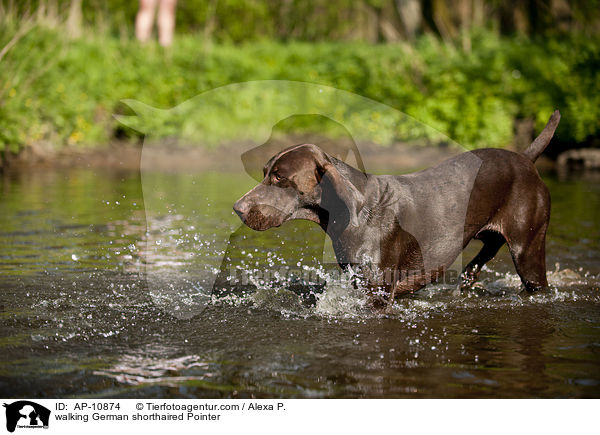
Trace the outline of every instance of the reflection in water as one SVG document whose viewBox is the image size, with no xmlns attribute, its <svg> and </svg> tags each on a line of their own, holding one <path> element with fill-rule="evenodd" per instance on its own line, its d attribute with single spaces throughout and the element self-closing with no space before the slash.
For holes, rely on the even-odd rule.
<svg viewBox="0 0 600 435">
<path fill-rule="evenodd" d="M 398 303 L 387 317 L 371 312 L 361 291 L 355 290 L 322 251 L 322 231 L 309 222 L 294 222 L 263 234 L 240 228 L 227 197 L 236 198 L 255 182 L 247 177 L 213 174 L 156 173 L 157 195 L 173 195 L 180 207 L 145 216 L 139 176 L 130 172 L 72 170 L 35 172 L 3 178 L 0 191 L 0 306 L 0 345 L 5 356 L 0 363 L 0 386 L 3 396 L 244 397 L 600 397 L 600 264 L 600 186 L 593 182 L 546 179 L 554 199 L 548 241 L 551 291 L 531 296 L 520 294 L 520 283 L 505 250 L 484 270 L 481 285 L 462 294 L 447 284 L 432 285 Z M 214 264 L 211 274 L 224 280 L 221 294 L 204 284 L 203 265 Z M 226 282 L 227 270 L 239 271 L 240 283 Z M 210 212 L 197 208 L 199 193 L 212 208 Z M 469 246 L 465 260 L 475 254 L 478 246 Z M 223 223 L 230 219 L 237 224 L 233 232 Z M 161 280 L 150 287 L 144 278 Z M 178 271 L 188 270 L 184 284 Z"/>
</svg>

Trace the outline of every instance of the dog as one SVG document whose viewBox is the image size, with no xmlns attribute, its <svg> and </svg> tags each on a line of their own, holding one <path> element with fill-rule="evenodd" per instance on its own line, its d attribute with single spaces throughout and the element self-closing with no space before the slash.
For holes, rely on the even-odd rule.
<svg viewBox="0 0 600 435">
<path fill-rule="evenodd" d="M 483 241 L 483 248 L 461 273 L 461 288 L 469 288 L 476 282 L 483 266 L 492 259 L 503 245 L 507 244 L 517 272 L 526 290 L 532 292 L 546 288 L 545 237 L 550 215 L 550 194 L 533 164 L 549 143 L 560 120 L 560 112 L 556 110 L 539 136 L 521 153 L 491 148 L 465 152 L 424 171 L 398 176 L 366 174 L 329 155 L 313 144 L 301 144 L 290 147 L 274 155 L 263 168 L 264 180 L 235 203 L 233 209 L 248 227 L 260 231 L 279 226 L 292 219 L 305 219 L 315 222 L 329 235 L 339 266 L 343 269 L 353 268 L 373 299 L 374 305 L 389 305 L 400 295 L 411 293 L 438 279 L 448 268 L 472 239 Z"/>
</svg>

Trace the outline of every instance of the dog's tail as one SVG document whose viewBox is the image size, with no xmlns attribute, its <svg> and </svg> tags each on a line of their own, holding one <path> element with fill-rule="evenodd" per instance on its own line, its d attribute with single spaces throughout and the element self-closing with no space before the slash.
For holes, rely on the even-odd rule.
<svg viewBox="0 0 600 435">
<path fill-rule="evenodd" d="M 561 118 L 560 112 L 556 109 L 551 116 L 546 126 L 539 135 L 530 145 L 530 146 L 522 153 L 534 163 L 547 146 L 552 138 Z"/>
</svg>

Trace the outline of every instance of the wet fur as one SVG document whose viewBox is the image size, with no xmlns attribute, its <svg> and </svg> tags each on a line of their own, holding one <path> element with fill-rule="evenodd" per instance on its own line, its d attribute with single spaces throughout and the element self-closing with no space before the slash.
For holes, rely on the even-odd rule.
<svg viewBox="0 0 600 435">
<path fill-rule="evenodd" d="M 548 144 L 561 117 L 557 110 L 541 134 L 522 154 L 500 149 L 481 149 L 462 154 L 423 171 L 402 176 L 377 176 L 364 173 L 328 155 L 315 145 L 307 144 L 293 146 L 272 157 L 264 167 L 264 180 L 235 203 L 234 210 L 249 227 L 258 230 L 266 230 L 292 219 L 308 219 L 318 224 L 330 236 L 338 263 L 343 268 L 357 264 L 361 266 L 362 276 L 373 295 L 382 289 L 389 301 L 402 294 L 412 292 L 439 278 L 472 239 L 481 240 L 484 244 L 481 250 L 462 272 L 462 287 L 469 287 L 478 279 L 481 269 L 506 242 L 518 273 L 527 291 L 535 291 L 547 287 L 545 260 L 545 237 L 550 215 L 550 196 L 533 163 Z M 387 272 L 391 279 L 381 279 Z"/>
</svg>

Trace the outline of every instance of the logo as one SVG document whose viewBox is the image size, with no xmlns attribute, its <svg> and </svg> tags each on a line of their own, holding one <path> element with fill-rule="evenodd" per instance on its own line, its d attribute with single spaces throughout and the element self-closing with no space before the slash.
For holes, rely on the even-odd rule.
<svg viewBox="0 0 600 435">
<path fill-rule="evenodd" d="M 391 285 L 405 278 L 369 266 L 375 263 L 355 249 L 350 257 L 339 250 L 340 260 L 322 228 L 290 224 L 266 234 L 257 233 L 241 221 L 231 208 L 251 184 L 226 189 L 220 177 L 206 177 L 207 172 L 219 169 L 247 175 L 260 183 L 264 177 L 263 169 L 273 156 L 294 145 L 314 144 L 349 171 L 355 169 L 364 174 L 375 154 L 367 152 L 368 161 L 363 161 L 358 144 L 402 145 L 408 154 L 427 144 L 441 143 L 456 154 L 461 147 L 436 130 L 385 104 L 336 88 L 305 82 L 278 80 L 260 80 L 231 84 L 210 90 L 167 110 L 157 109 L 134 100 L 122 100 L 136 115 L 115 115 L 121 124 L 145 134 L 140 166 L 146 225 L 142 238 L 147 246 L 139 251 L 143 256 L 143 273 L 152 302 L 177 318 L 188 319 L 198 314 L 215 300 L 250 294 L 259 287 L 282 287 L 306 295 L 321 293 L 325 288 L 321 265 L 328 270 L 341 264 L 360 265 L 366 274 Z M 442 225 L 424 225 L 419 211 L 409 212 L 396 205 L 385 209 L 386 217 L 373 218 L 368 208 L 359 216 L 354 209 L 361 203 L 358 192 L 349 188 L 347 193 L 356 197 L 354 202 L 340 200 L 327 181 L 319 190 L 326 188 L 331 210 L 321 210 L 322 215 L 339 212 L 340 222 L 352 215 L 352 225 L 368 220 L 370 230 L 383 239 L 385 231 L 380 222 L 397 222 L 411 238 L 410 246 L 420 246 L 413 272 L 419 278 L 424 270 L 438 272 L 449 256 L 457 257 L 462 253 L 464 226 L 471 185 L 478 173 L 480 162 L 474 154 L 453 169 L 459 175 L 454 185 L 438 177 L 427 193 L 414 193 L 421 198 L 424 194 L 428 204 L 445 204 L 450 196 L 454 200 Z M 304 208 L 295 213 L 289 201 L 264 202 L 276 196 L 257 196 L 265 214 L 253 213 L 254 218 L 277 223 L 281 217 L 314 220 L 318 211 Z M 196 201 L 188 203 L 177 184 L 165 184 L 165 177 L 153 175 L 157 169 L 170 167 L 163 157 L 180 149 L 184 152 L 171 169 L 186 170 L 185 185 L 193 190 Z M 414 164 L 393 158 L 395 171 L 406 172 L 415 170 Z M 255 271 L 276 268 L 275 281 L 260 278 Z M 190 148 L 206 149 L 206 159 L 184 154 Z M 217 226 L 204 230 L 200 222 L 218 222 Z M 462 262 L 455 262 L 454 276 L 460 276 Z M 435 249 L 434 240 L 443 240 L 444 250 Z M 281 251 L 284 240 L 295 249 Z M 370 251 L 377 257 L 381 248 L 374 245 Z M 232 158 L 235 150 L 240 152 L 241 159 Z M 459 195 L 453 192 L 457 183 L 461 186 Z M 306 277 L 313 269 L 317 279 Z M 402 152 L 394 150 L 387 158 Z"/>
<path fill-rule="evenodd" d="M 6 409 L 6 427 L 9 432 L 14 432 L 16 428 L 48 428 L 50 415 L 51 411 L 43 406 L 31 401 L 22 400 L 3 405 Z"/>
</svg>

